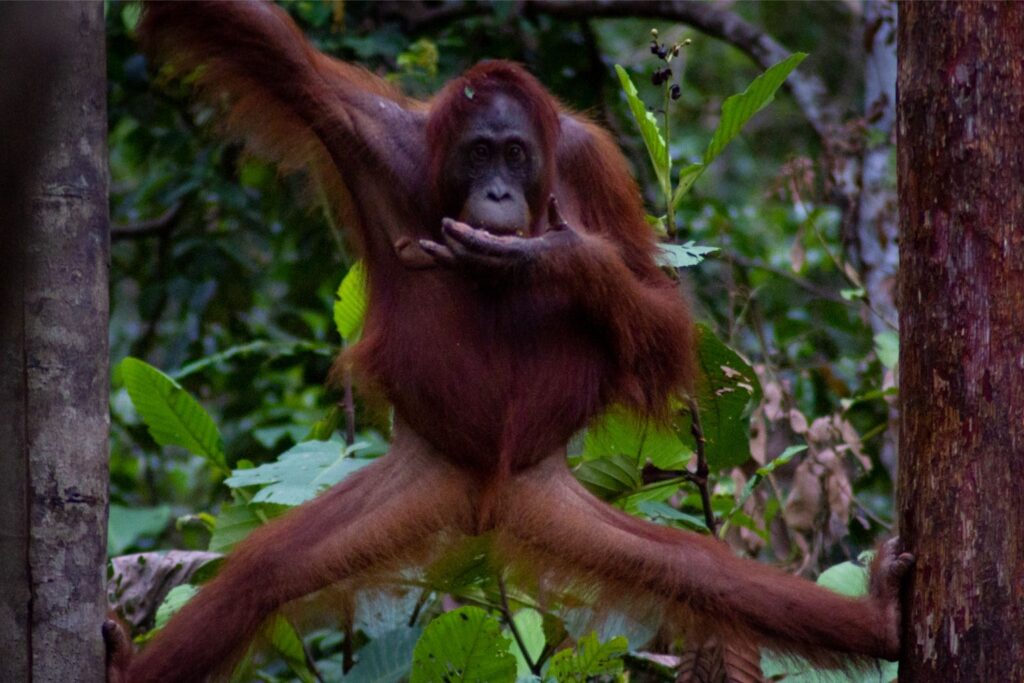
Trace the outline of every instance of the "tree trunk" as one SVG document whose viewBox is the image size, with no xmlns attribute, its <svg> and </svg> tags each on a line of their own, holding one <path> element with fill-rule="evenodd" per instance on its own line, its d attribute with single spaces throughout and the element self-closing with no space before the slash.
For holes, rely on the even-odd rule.
<svg viewBox="0 0 1024 683">
<path fill-rule="evenodd" d="M 901 338 L 900 527 L 910 549 L 917 557 L 903 631 L 905 647 L 900 681 L 1024 681 L 1024 355 L 1024 3 L 921 2 L 900 4 L 899 24 L 899 163 L 901 250 L 899 298 Z"/>
<path fill-rule="evenodd" d="M 106 146 L 105 38 L 102 2 L 21 4 L 4 6 L 0 24 L 0 157 L 4 262 L 0 268 L 3 314 L 0 326 L 0 543 L 0 644 L 0 681 L 103 682 L 105 654 L 99 630 L 105 613 L 105 569 L 108 413 L 107 290 L 108 246 Z"/>
</svg>

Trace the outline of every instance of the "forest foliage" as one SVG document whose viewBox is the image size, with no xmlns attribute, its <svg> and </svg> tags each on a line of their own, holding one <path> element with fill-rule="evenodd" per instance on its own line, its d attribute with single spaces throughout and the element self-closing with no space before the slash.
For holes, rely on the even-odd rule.
<svg viewBox="0 0 1024 683">
<path fill-rule="evenodd" d="M 385 75 L 415 95 L 426 96 L 453 75 L 486 56 L 524 61 L 561 100 L 602 120 L 616 134 L 642 184 L 665 267 L 679 272 L 699 314 L 697 411 L 681 402 L 672 428 L 655 428 L 615 408 L 572 441 L 569 457 L 576 476 L 593 492 L 630 513 L 661 524 L 717 535 L 742 553 L 789 568 L 851 595 L 865 592 L 864 552 L 890 527 L 893 481 L 879 454 L 893 393 L 896 334 L 872 332 L 861 285 L 844 258 L 839 213 L 828 201 L 819 168 L 820 144 L 780 87 L 794 69 L 810 68 L 827 77 L 836 102 L 854 112 L 860 84 L 843 81 L 857 52 L 843 28 L 855 22 L 841 6 L 746 5 L 738 8 L 801 51 L 761 74 L 738 50 L 683 27 L 636 19 L 557 21 L 542 14 L 516 17 L 506 2 L 422 34 L 376 15 L 370 4 L 284 2 L 320 48 Z M 367 302 L 361 266 L 299 179 L 286 177 L 216 137 L 212 110 L 194 104 L 183 87 L 160 79 L 134 42 L 138 7 L 109 2 L 107 8 L 112 222 L 111 321 L 112 398 L 110 556 L 171 548 L 226 553 L 251 530 L 348 476 L 386 450 L 390 427 L 388 409 L 324 385 L 332 357 L 358 337 Z M 366 597 L 348 626 L 307 630 L 279 617 L 270 627 L 271 655 L 251 658 L 238 676 L 277 681 L 607 680 L 675 680 L 665 661 L 646 648 L 654 633 L 612 615 L 597 623 L 580 607 L 536 602 L 525 590 L 501 582 L 486 561 L 486 548 L 471 543 L 442 567 L 414 577 L 398 590 Z M 152 616 L 135 623 L 142 642 L 216 569 L 216 558 L 170 592 Z M 764 674 L 791 681 L 818 680 L 804 665 L 763 657 Z M 114 577 L 110 596 L 117 604 L 129 591 Z M 890 680 L 887 667 L 857 680 Z M 697 451 L 707 463 L 707 484 L 702 479 Z M 657 653 L 678 653 L 678 644 L 663 645 Z"/>
</svg>

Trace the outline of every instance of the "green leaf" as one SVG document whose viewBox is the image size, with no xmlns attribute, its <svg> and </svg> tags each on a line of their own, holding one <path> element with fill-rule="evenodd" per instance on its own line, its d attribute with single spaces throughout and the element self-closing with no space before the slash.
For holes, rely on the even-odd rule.
<svg viewBox="0 0 1024 683">
<path fill-rule="evenodd" d="M 605 500 L 610 500 L 634 491 L 639 488 L 642 482 L 639 468 L 635 457 L 622 455 L 613 455 L 582 462 L 574 471 L 575 476 L 588 490 Z"/>
<path fill-rule="evenodd" d="M 527 651 L 530 661 L 537 662 L 543 651 L 546 641 L 543 626 L 543 616 L 536 610 L 527 608 L 519 611 L 513 616 L 513 621 Z M 528 679 L 533 675 L 525 656 L 516 641 L 511 648 L 512 653 L 516 660 L 518 679 Z M 505 629 L 506 635 L 512 637 L 510 629 Z"/>
<path fill-rule="evenodd" d="M 234 546 L 262 524 L 261 520 L 255 508 L 245 504 L 223 504 L 220 512 L 215 519 L 215 526 L 208 545 L 209 551 L 225 553 L 230 551 Z"/>
<path fill-rule="evenodd" d="M 340 680 L 344 683 L 396 683 L 407 680 L 412 666 L 415 646 L 423 631 L 420 627 L 402 627 L 382 634 L 357 651 L 355 655 L 356 664 L 352 670 L 344 676 L 328 677 L 324 670 L 325 680 Z"/>
<path fill-rule="evenodd" d="M 553 679 L 558 683 L 585 683 L 599 676 L 614 676 L 622 673 L 624 669 L 622 658 L 628 651 L 628 643 L 626 638 L 619 636 L 601 644 L 595 632 L 580 639 L 575 648 L 560 651 L 553 656 L 546 673 L 547 679 Z"/>
<path fill-rule="evenodd" d="M 154 628 L 159 629 L 163 628 L 173 615 L 179 611 L 193 596 L 199 592 L 199 588 L 191 584 L 181 584 L 171 589 L 166 596 L 156 612 Z"/>
<path fill-rule="evenodd" d="M 363 448 L 366 444 L 359 442 L 349 447 L 339 440 L 324 441 L 309 441 L 298 444 L 281 454 L 276 461 L 253 468 L 234 470 L 224 483 L 233 488 L 257 486 L 262 487 L 252 499 L 252 503 L 272 503 L 290 506 L 295 506 L 313 498 L 321 491 L 332 486 L 372 461 L 348 457 L 355 451 Z"/>
<path fill-rule="evenodd" d="M 852 289 L 840 289 L 840 296 L 847 301 L 851 301 L 864 298 L 865 294 L 865 290 L 862 288 L 856 288 Z"/>
<path fill-rule="evenodd" d="M 704 533 L 709 533 L 709 529 L 703 519 L 694 515 L 686 513 L 676 509 L 662 501 L 642 501 L 637 504 L 638 510 L 653 520 L 661 519 L 673 523 L 673 526 L 680 526 Z"/>
<path fill-rule="evenodd" d="M 705 443 L 705 454 L 711 471 L 717 471 L 742 464 L 749 459 L 749 408 L 760 400 L 761 388 L 753 368 L 734 351 L 720 341 L 707 325 L 697 324 L 697 349 L 699 368 L 695 391 Z M 676 432 L 686 443 L 693 443 L 690 431 L 690 416 L 685 410 Z"/>
<path fill-rule="evenodd" d="M 799 683 L 885 683 L 898 679 L 898 663 L 876 660 L 875 666 L 844 672 L 817 669 L 804 659 L 796 657 L 781 657 L 766 652 L 762 657 L 762 671 L 768 679 Z M 856 562 L 844 562 L 826 569 L 818 578 L 817 583 L 838 593 L 852 597 L 867 596 L 869 583 L 869 566 L 873 556 L 872 551 L 861 553 Z"/>
<path fill-rule="evenodd" d="M 362 260 L 358 260 L 344 277 L 337 290 L 333 313 L 336 327 L 343 340 L 348 343 L 354 342 L 361 331 L 365 318 L 367 307 L 367 287 L 365 266 Z"/>
<path fill-rule="evenodd" d="M 899 357 L 899 339 L 898 334 L 894 331 L 883 331 L 874 335 L 875 350 L 881 363 L 888 369 L 893 369 L 897 365 Z"/>
<path fill-rule="evenodd" d="M 690 267 L 700 264 L 704 259 L 705 255 L 720 250 L 716 247 L 698 246 L 693 241 L 689 241 L 684 244 L 659 244 L 659 253 L 657 257 L 658 264 L 676 268 Z"/>
<path fill-rule="evenodd" d="M 707 166 L 702 163 L 693 163 L 681 169 L 677 183 L 676 188 L 672 197 L 672 203 L 673 209 L 677 208 L 686 194 L 695 182 L 703 173 Z"/>
<path fill-rule="evenodd" d="M 858 597 L 867 595 L 869 584 L 869 573 L 868 566 L 872 557 L 871 553 L 866 553 L 856 562 L 847 561 L 828 568 L 817 579 L 817 583 L 835 592 L 852 597 Z"/>
<path fill-rule="evenodd" d="M 784 60 L 771 67 L 755 79 L 743 93 L 731 96 L 723 104 L 721 118 L 703 157 L 703 163 L 708 166 L 737 135 L 749 119 L 773 100 L 776 92 L 790 74 L 806 57 L 807 53 L 794 53 Z"/>
<path fill-rule="evenodd" d="M 274 650 L 284 661 L 292 672 L 304 683 L 315 683 L 316 678 L 307 666 L 305 653 L 302 640 L 295 627 L 280 615 L 275 616 L 269 631 L 269 636 L 270 643 Z"/>
<path fill-rule="evenodd" d="M 510 650 L 511 640 L 502 633 L 499 622 L 479 607 L 463 607 L 437 617 L 426 628 L 415 648 L 410 683 L 510 683 L 516 679 L 516 661 Z"/>
<path fill-rule="evenodd" d="M 110 557 L 122 554 L 128 548 L 134 544 L 137 539 L 143 536 L 155 536 L 160 534 L 166 527 L 172 516 L 171 508 L 167 505 L 147 508 L 128 508 L 121 505 L 111 504 L 109 509 L 107 553 Z"/>
<path fill-rule="evenodd" d="M 222 470 L 228 470 L 221 437 L 212 418 L 177 382 L 150 365 L 139 359 L 128 357 L 120 363 L 120 373 L 133 404 L 155 441 L 162 446 L 174 445 L 182 447 L 194 454 L 202 456 Z"/>
<path fill-rule="evenodd" d="M 614 407 L 589 426 L 584 439 L 582 456 L 585 461 L 598 459 L 612 455 L 631 456 L 637 464 L 644 464 L 649 461 L 656 467 L 667 470 L 680 468 L 688 463 L 692 455 L 692 450 L 682 442 L 671 428 L 657 426 L 619 407 Z"/>
<path fill-rule="evenodd" d="M 666 144 L 654 115 L 648 110 L 626 70 L 621 65 L 615 65 L 615 69 L 626 97 L 632 115 L 637 124 L 649 155 L 660 186 L 664 195 L 668 196 L 671 188 L 670 181 L 671 162 Z"/>
</svg>

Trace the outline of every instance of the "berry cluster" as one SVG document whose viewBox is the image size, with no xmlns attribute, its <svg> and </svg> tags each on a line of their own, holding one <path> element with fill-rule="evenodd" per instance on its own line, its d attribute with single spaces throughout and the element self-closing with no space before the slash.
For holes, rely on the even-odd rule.
<svg viewBox="0 0 1024 683">
<path fill-rule="evenodd" d="M 668 82 L 671 78 L 673 72 L 669 65 L 674 57 L 679 56 L 681 48 L 689 44 L 690 40 L 686 39 L 669 47 L 658 41 L 658 29 L 651 29 L 651 37 L 650 52 L 665 62 L 666 66 L 656 70 L 652 76 L 653 85 L 660 86 Z M 678 100 L 681 95 L 681 90 L 679 84 L 672 84 L 669 89 L 669 94 L 672 100 Z"/>
</svg>

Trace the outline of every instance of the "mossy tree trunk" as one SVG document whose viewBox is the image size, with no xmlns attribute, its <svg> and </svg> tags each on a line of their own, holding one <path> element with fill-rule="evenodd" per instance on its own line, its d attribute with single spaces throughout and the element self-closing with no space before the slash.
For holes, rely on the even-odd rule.
<svg viewBox="0 0 1024 683">
<path fill-rule="evenodd" d="M 901 253 L 899 294 L 901 341 L 900 366 L 900 528 L 917 561 L 908 593 L 900 681 L 1024 681 L 1024 219 L 1024 3 L 910 2 L 900 4 L 898 110 Z"/>
</svg>

